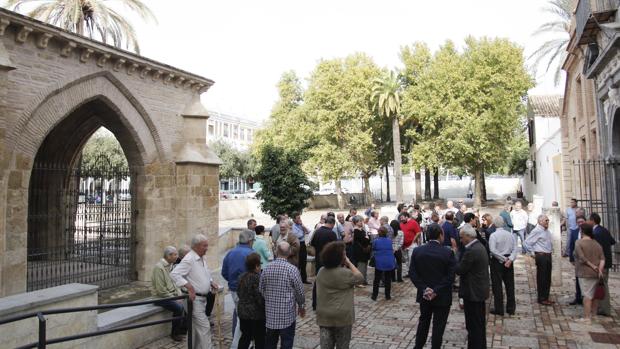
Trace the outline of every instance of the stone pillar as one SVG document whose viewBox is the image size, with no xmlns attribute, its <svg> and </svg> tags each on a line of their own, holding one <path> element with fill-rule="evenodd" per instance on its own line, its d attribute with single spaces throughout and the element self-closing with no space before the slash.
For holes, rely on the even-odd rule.
<svg viewBox="0 0 620 349">
<path fill-rule="evenodd" d="M 562 241 L 561 230 L 561 213 L 559 208 L 550 208 L 545 212 L 549 219 L 549 230 L 551 233 L 553 247 L 552 258 L 552 286 L 557 287 L 562 286 L 562 248 L 561 239 Z"/>
<path fill-rule="evenodd" d="M 544 197 L 540 195 L 533 195 L 532 197 L 532 201 L 534 205 L 534 209 L 533 212 L 537 218 L 543 211 L 544 201 Z"/>
</svg>

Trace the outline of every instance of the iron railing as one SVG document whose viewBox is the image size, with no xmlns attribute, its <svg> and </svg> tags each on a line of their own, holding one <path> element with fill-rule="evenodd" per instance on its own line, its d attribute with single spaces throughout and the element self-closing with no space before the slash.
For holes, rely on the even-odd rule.
<svg viewBox="0 0 620 349">
<path fill-rule="evenodd" d="M 575 14 L 575 38 L 579 45 L 587 44 L 596 41 L 596 33 L 600 30 L 597 24 L 609 21 L 611 17 L 617 10 L 620 4 L 620 0 L 580 0 L 578 3 Z"/>
<path fill-rule="evenodd" d="M 89 311 L 107 309 L 112 309 L 150 304 L 154 304 L 163 300 L 188 300 L 190 296 L 186 295 L 143 301 L 102 305 L 44 310 L 36 312 L 31 312 L 10 317 L 4 319 L 0 319 L 0 325 L 36 317 L 38 320 L 38 341 L 18 347 L 17 349 L 36 348 L 44 348 L 48 345 L 66 342 L 91 337 L 156 325 L 183 319 L 185 319 L 188 331 L 187 338 L 187 346 L 191 349 L 193 345 L 192 330 L 192 301 L 187 301 L 187 311 L 186 315 L 159 320 L 124 326 L 84 333 L 50 339 L 47 338 L 47 328 L 46 315 L 51 315 Z"/>
</svg>

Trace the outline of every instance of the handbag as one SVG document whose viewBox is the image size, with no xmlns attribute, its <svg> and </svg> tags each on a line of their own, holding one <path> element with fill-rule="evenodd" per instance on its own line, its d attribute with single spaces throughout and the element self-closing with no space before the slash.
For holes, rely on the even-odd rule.
<svg viewBox="0 0 620 349">
<path fill-rule="evenodd" d="M 605 289 L 605 283 L 603 279 L 600 279 L 595 289 L 594 296 L 593 294 L 593 299 L 598 300 L 602 300 L 604 299 L 606 294 Z"/>
</svg>

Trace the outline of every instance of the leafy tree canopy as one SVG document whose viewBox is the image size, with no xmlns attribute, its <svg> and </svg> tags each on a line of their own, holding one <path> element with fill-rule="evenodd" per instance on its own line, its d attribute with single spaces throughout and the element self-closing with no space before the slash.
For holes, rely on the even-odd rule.
<svg viewBox="0 0 620 349">
<path fill-rule="evenodd" d="M 111 132 L 104 129 L 100 129 L 89 139 L 82 150 L 81 167 L 84 169 L 101 169 L 102 166 L 115 168 L 121 171 L 128 171 L 128 162 L 120 144 Z"/>
<path fill-rule="evenodd" d="M 223 162 L 220 168 L 220 178 L 242 178 L 247 180 L 250 176 L 254 176 L 256 173 L 256 169 L 257 165 L 255 159 L 249 151 L 241 151 L 236 149 L 226 142 L 220 141 L 211 143 L 210 145 L 215 153 Z"/>
</svg>

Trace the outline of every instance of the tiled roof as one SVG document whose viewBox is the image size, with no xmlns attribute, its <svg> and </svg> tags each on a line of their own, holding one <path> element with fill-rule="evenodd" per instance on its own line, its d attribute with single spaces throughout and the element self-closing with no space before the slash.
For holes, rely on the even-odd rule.
<svg viewBox="0 0 620 349">
<path fill-rule="evenodd" d="M 559 117 L 561 113 L 560 107 L 561 95 L 530 95 L 528 98 L 528 114 L 531 116 L 544 116 Z"/>
</svg>

